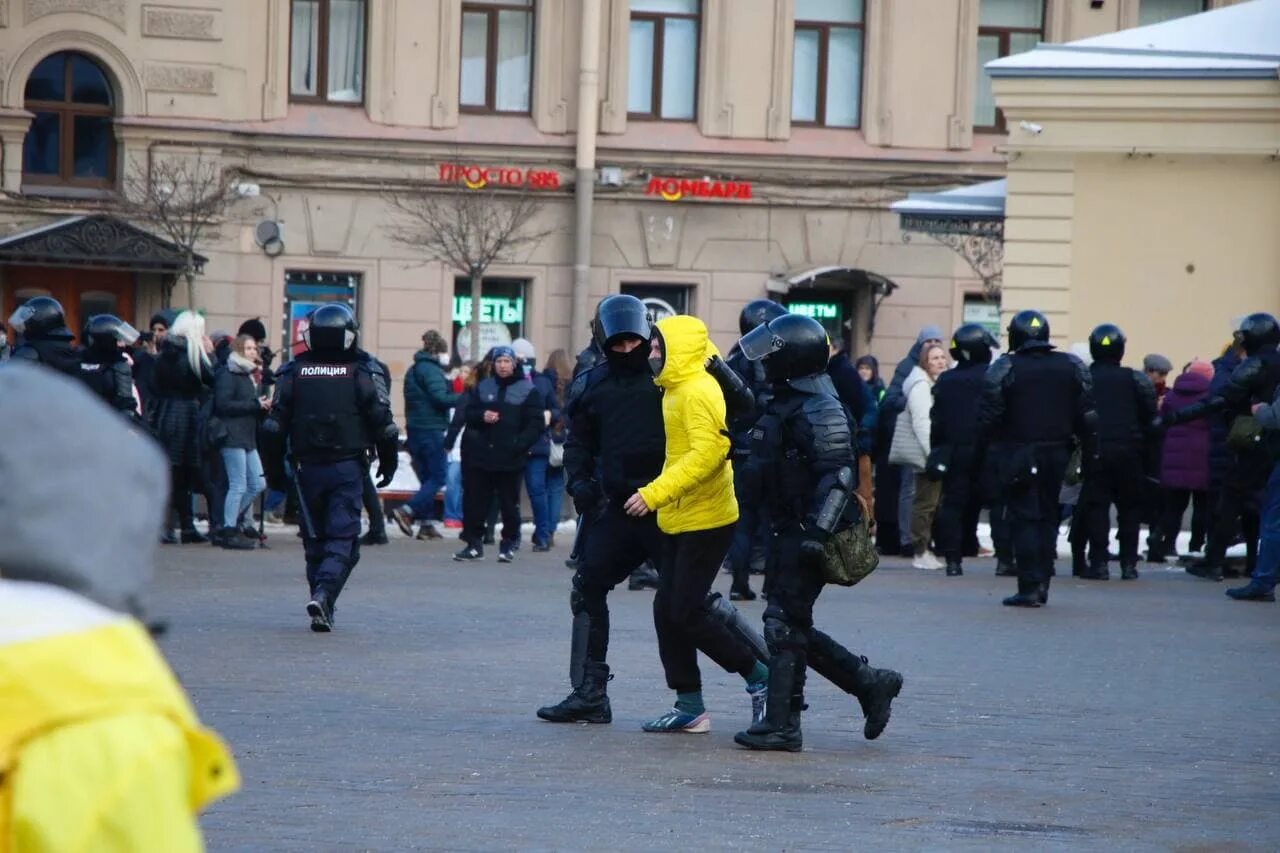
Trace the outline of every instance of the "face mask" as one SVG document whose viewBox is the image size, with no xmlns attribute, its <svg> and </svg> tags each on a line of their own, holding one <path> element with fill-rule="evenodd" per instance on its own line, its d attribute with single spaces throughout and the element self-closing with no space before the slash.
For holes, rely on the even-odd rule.
<svg viewBox="0 0 1280 853">
<path fill-rule="evenodd" d="M 440 353 L 437 357 L 439 364 L 444 367 L 448 367 L 451 361 L 451 356 L 447 353 Z"/>
</svg>

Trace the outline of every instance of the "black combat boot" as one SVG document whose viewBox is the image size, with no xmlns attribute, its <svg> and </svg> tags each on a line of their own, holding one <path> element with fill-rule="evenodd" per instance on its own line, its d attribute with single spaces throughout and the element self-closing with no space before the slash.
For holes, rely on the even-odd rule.
<svg viewBox="0 0 1280 853">
<path fill-rule="evenodd" d="M 311 631 L 319 633 L 326 633 L 332 631 L 332 606 L 328 594 L 322 589 L 318 588 L 312 592 L 311 599 L 306 606 L 306 610 L 311 620 Z"/>
<path fill-rule="evenodd" d="M 1139 573 L 1136 565 L 1121 565 L 1121 576 L 1122 580 L 1137 580 L 1139 577 Z"/>
<path fill-rule="evenodd" d="M 866 657 L 852 653 L 823 632 L 815 629 L 811 632 L 806 664 L 815 672 L 858 700 L 865 718 L 864 737 L 869 740 L 877 738 L 884 730 L 890 719 L 892 701 L 900 693 L 903 683 L 903 676 L 896 671 L 870 667 Z"/>
<path fill-rule="evenodd" d="M 610 703 L 607 693 L 607 683 L 612 677 L 607 664 L 589 660 L 585 665 L 583 679 L 564 700 L 557 704 L 540 708 L 535 712 L 539 718 L 551 722 L 579 722 L 607 724 L 612 720 Z"/>
<path fill-rule="evenodd" d="M 1000 560 L 998 560 L 995 571 L 995 576 L 1000 577 L 1013 577 L 1017 574 L 1016 569 L 1013 563 Z"/>
<path fill-rule="evenodd" d="M 1001 601 L 1004 606 L 1029 608 L 1039 608 L 1042 604 L 1040 593 L 1040 583 L 1036 581 L 1025 581 L 1019 577 L 1017 594 L 1006 598 Z"/>
<path fill-rule="evenodd" d="M 946 562 L 945 571 L 946 577 L 955 577 L 963 575 L 963 569 L 961 561 L 957 559 L 956 560 L 948 559 Z"/>
<path fill-rule="evenodd" d="M 802 691 L 802 676 L 797 672 L 804 666 L 803 659 L 795 651 L 784 651 L 774 656 L 771 661 L 765 714 L 763 719 L 735 735 L 734 740 L 739 745 L 753 750 L 798 752 L 802 750 L 802 734 L 800 724 L 800 711 L 803 706 Z"/>
<path fill-rule="evenodd" d="M 1110 574 L 1108 564 L 1105 562 L 1095 562 L 1083 577 L 1088 580 L 1110 581 Z"/>
</svg>

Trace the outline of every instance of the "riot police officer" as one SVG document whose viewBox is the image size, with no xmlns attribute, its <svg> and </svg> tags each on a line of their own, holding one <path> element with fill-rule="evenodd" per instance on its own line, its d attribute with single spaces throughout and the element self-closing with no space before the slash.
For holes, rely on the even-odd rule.
<svg viewBox="0 0 1280 853">
<path fill-rule="evenodd" d="M 570 427 L 564 454 L 567 489 L 583 522 L 578 564 L 572 583 L 570 600 L 572 616 L 570 675 L 573 691 L 560 703 L 538 709 L 538 717 L 553 722 L 611 722 L 611 711 L 606 689 L 610 676 L 606 658 L 609 635 L 608 592 L 648 559 L 658 561 L 665 537 L 658 527 L 655 513 L 640 517 L 628 516 L 622 505 L 637 489 L 659 475 L 664 465 L 665 441 L 660 389 L 655 385 L 648 361 L 651 330 L 645 305 L 633 295 L 614 295 L 601 301 L 594 326 L 604 353 L 604 360 L 576 376 L 568 393 L 566 411 Z"/>
<path fill-rule="evenodd" d="M 73 344 L 74 336 L 67 327 L 65 313 L 60 303 L 51 297 L 40 296 L 29 300 L 17 308 L 9 320 L 9 325 L 21 336 L 21 343 L 17 345 L 12 354 L 11 359 L 40 363 L 73 377 L 78 377 L 81 372 L 81 350 Z"/>
<path fill-rule="evenodd" d="M 285 481 L 283 462 L 286 439 L 294 466 L 294 480 L 299 490 L 306 568 L 311 597 L 306 607 L 313 632 L 331 631 L 334 605 L 359 557 L 360 512 L 367 451 L 372 445 L 378 451 L 380 487 L 389 484 L 397 466 L 398 429 L 393 421 L 389 396 L 380 376 L 355 348 L 356 326 L 351 310 L 338 302 L 316 309 L 304 337 L 307 350 L 279 369 L 272 408 L 264 424 L 264 466 L 274 488 L 282 488 Z"/>
<path fill-rule="evenodd" d="M 826 373 L 829 350 L 828 337 L 820 324 L 810 318 L 790 313 L 761 325 L 738 343 L 746 358 L 761 362 L 775 393 L 753 431 L 748 476 L 759 479 L 759 493 L 767 503 L 772 527 L 769 569 L 771 587 L 764 616 L 765 637 L 771 654 L 764 717 L 735 736 L 735 742 L 750 749 L 798 751 L 803 747 L 800 722 L 806 666 L 811 664 L 840 687 L 858 697 L 867 718 L 864 733 L 869 739 L 878 736 L 889 720 L 891 701 L 901 691 L 902 675 L 874 667 L 813 627 L 813 607 L 824 584 L 822 566 L 826 538 L 856 522 L 860 510 L 851 496 L 856 486 L 856 458 L 850 419 Z"/>
<path fill-rule="evenodd" d="M 1120 562 L 1123 580 L 1137 580 L 1138 543 L 1144 483 L 1158 475 L 1155 453 L 1156 443 L 1152 426 L 1156 413 L 1156 394 L 1152 383 L 1142 372 L 1123 367 L 1126 339 L 1122 329 L 1110 323 L 1095 327 L 1088 340 L 1093 361 L 1089 368 L 1097 420 L 1093 453 L 1083 458 L 1084 483 L 1079 502 L 1087 526 L 1092 561 L 1084 575 L 1086 579 L 1109 580 L 1108 560 L 1111 504 L 1116 506 Z"/>
<path fill-rule="evenodd" d="M 1221 580 L 1225 550 L 1239 518 L 1248 548 L 1248 566 L 1253 579 L 1247 585 L 1227 590 L 1227 595 L 1238 600 L 1273 600 L 1275 579 L 1257 578 L 1260 567 L 1257 549 L 1260 531 L 1260 515 L 1254 496 L 1266 485 L 1275 463 L 1263 440 L 1249 440 L 1247 431 L 1237 429 L 1236 420 L 1251 415 L 1254 406 L 1272 403 L 1280 384 L 1280 324 L 1274 316 L 1266 313 L 1253 313 L 1243 319 L 1235 337 L 1247 355 L 1218 394 L 1181 410 L 1160 425 L 1180 423 L 1220 412 L 1228 416 L 1230 463 L 1224 478 L 1214 529 L 1210 535 L 1205 568 L 1194 572 L 1209 579 Z M 1233 442 L 1231 434 L 1242 436 Z"/>
<path fill-rule="evenodd" d="M 86 345 L 82 353 L 81 377 L 95 394 L 110 406 L 136 422 L 140 419 L 139 406 L 133 383 L 132 368 L 122 349 L 137 341 L 139 334 L 131 325 L 110 314 L 102 314 L 91 317 L 85 327 L 84 341 Z"/>
<path fill-rule="evenodd" d="M 983 326 L 971 323 L 958 327 L 951 338 L 950 353 L 957 366 L 940 374 L 933 390 L 934 400 L 930 415 L 931 431 L 930 442 L 935 458 L 934 476 L 941 476 L 942 496 L 936 522 L 938 545 L 945 558 L 947 576 L 962 576 L 965 531 L 970 523 L 976 524 L 976 510 L 983 502 L 992 505 L 991 520 L 998 564 L 1009 564 L 1007 536 L 1000 535 L 1003 520 L 992 468 L 994 460 L 978 454 L 977 415 L 986 371 L 997 343 Z"/>
<path fill-rule="evenodd" d="M 1074 438 L 1088 448 L 1094 414 L 1089 374 L 1082 362 L 1053 348 L 1048 320 L 1038 311 L 1026 310 L 1014 315 L 1007 330 L 1011 354 L 996 361 L 987 372 L 978 418 L 978 434 L 981 447 L 998 440 L 1002 445 L 996 466 L 1008 513 L 1018 574 L 1018 593 L 1003 600 L 1005 606 L 1038 607 L 1046 603 L 1056 554 L 1059 495 Z"/>
<path fill-rule="evenodd" d="M 762 514 L 761 503 L 756 497 L 747 493 L 747 487 L 742 478 L 751 429 L 762 414 L 772 394 L 761 363 L 749 361 L 735 344 L 724 361 L 743 381 L 754 397 L 754 405 L 750 410 L 730 415 L 728 427 L 735 452 L 732 461 L 735 479 L 735 494 L 738 498 L 739 519 L 726 560 L 733 579 L 730 592 L 730 600 L 753 600 L 757 597 L 748 584 L 752 553 L 755 546 L 762 543 L 768 524 Z M 764 323 L 784 315 L 788 311 L 781 305 L 768 299 L 758 299 L 748 303 L 741 311 L 739 321 L 741 336 L 745 336 Z"/>
</svg>

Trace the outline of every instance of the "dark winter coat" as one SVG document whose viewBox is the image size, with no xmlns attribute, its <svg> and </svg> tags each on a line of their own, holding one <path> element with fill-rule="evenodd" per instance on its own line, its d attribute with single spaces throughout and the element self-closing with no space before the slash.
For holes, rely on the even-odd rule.
<svg viewBox="0 0 1280 853">
<path fill-rule="evenodd" d="M 1208 419 L 1197 419 L 1171 426 L 1165 435 L 1161 463 L 1161 484 L 1167 488 L 1199 491 L 1208 489 L 1210 484 L 1210 464 L 1211 424 Z M 1160 411 L 1161 417 L 1167 417 L 1208 397 L 1211 382 L 1208 378 L 1194 373 L 1182 373 L 1165 396 Z"/>
<path fill-rule="evenodd" d="M 414 362 L 406 374 L 404 384 L 404 393 L 407 430 L 415 432 L 443 432 L 449 427 L 449 410 L 458 404 L 459 395 L 453 393 L 435 354 L 420 350 L 414 355 Z"/>
<path fill-rule="evenodd" d="M 72 343 L 73 337 L 66 329 L 52 332 L 39 340 L 26 340 L 13 351 L 11 358 L 16 361 L 27 361 L 38 362 L 74 378 L 80 378 L 83 351 Z"/>
<path fill-rule="evenodd" d="M 213 412 L 226 428 L 227 438 L 222 447 L 237 449 L 256 450 L 256 436 L 259 417 L 262 411 L 252 373 L 231 357 L 226 366 L 217 371 L 215 378 Z"/>
<path fill-rule="evenodd" d="M 850 359 L 847 351 L 841 351 L 830 359 L 827 371 L 836 389 L 839 399 L 849 411 L 856 426 L 855 449 L 859 456 L 870 456 L 873 451 L 874 441 L 879 419 L 879 406 L 870 385 L 863 381 Z"/>
<path fill-rule="evenodd" d="M 525 467 L 532 447 L 544 429 L 543 404 L 539 392 L 520 373 L 504 379 L 494 376 L 481 381 L 464 399 L 466 429 L 463 434 L 461 450 L 463 465 L 489 471 L 518 471 Z M 497 423 L 486 423 L 483 415 L 488 411 L 496 411 L 501 415 Z"/>
<path fill-rule="evenodd" d="M 1209 488 L 1214 489 L 1219 488 L 1231 463 L 1232 456 L 1226 445 L 1226 440 L 1232 415 L 1224 411 L 1213 412 L 1207 419 L 1210 435 L 1209 456 Z M 1214 369 L 1214 375 L 1210 384 L 1208 396 L 1219 396 L 1230 380 L 1231 376 L 1242 360 L 1234 351 L 1228 349 L 1222 356 L 1212 362 Z"/>
<path fill-rule="evenodd" d="M 154 375 L 154 402 L 151 414 L 152 429 L 169 456 L 171 466 L 179 467 L 199 466 L 201 462 L 201 443 L 203 428 L 201 417 L 202 404 L 211 390 L 214 380 L 210 366 L 204 363 L 198 376 L 193 370 L 188 360 L 185 340 L 171 335 L 165 339 L 158 354 Z"/>
<path fill-rule="evenodd" d="M 550 414 L 550 426 L 542 430 L 530 452 L 532 456 L 549 456 L 552 432 L 562 433 L 561 425 L 562 415 L 561 407 L 556 395 L 557 375 L 553 372 L 545 371 L 543 372 L 534 372 L 529 378 L 541 398 L 544 411 Z M 563 440 L 557 436 L 557 441 Z"/>
</svg>

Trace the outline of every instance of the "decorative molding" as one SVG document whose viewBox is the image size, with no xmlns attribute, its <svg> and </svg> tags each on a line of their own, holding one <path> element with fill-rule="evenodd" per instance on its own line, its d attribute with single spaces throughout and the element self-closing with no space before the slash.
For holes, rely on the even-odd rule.
<svg viewBox="0 0 1280 853">
<path fill-rule="evenodd" d="M 25 21 L 29 23 L 45 16 L 61 13 L 84 13 L 94 15 L 114 25 L 122 32 L 126 32 L 127 0 L 26 0 L 25 13 Z"/>
<path fill-rule="evenodd" d="M 432 129 L 452 128 L 457 126 L 459 115 L 460 58 L 461 40 L 461 7 L 459 2 L 440 2 L 436 44 L 437 60 L 436 90 L 431 97 L 430 121 Z"/>
<path fill-rule="evenodd" d="M 878 0 L 866 4 L 864 14 L 864 42 L 862 96 L 860 124 L 868 144 L 887 147 L 893 145 L 890 83 L 892 79 L 891 68 L 893 20 L 891 0 Z"/>
<path fill-rule="evenodd" d="M 147 5 L 142 8 L 142 34 L 147 37 L 205 41 L 222 41 L 221 12 L 215 9 L 193 9 L 169 6 Z"/>
<path fill-rule="evenodd" d="M 564 76 L 565 65 L 572 63 L 572 58 L 566 55 L 566 32 L 570 26 L 579 25 L 580 19 L 569 14 L 569 6 L 579 7 L 578 15 L 582 14 L 579 3 L 568 4 L 563 0 L 542 0 L 535 5 L 535 44 L 534 48 L 531 102 L 534 121 L 539 130 L 545 133 L 563 134 L 568 132 L 570 123 Z"/>
<path fill-rule="evenodd" d="M 264 121 L 286 117 L 288 108 L 289 60 L 290 4 L 284 0 L 265 0 L 265 22 L 267 52 L 265 78 L 262 88 L 262 114 Z"/>
<path fill-rule="evenodd" d="M 638 210 L 648 267 L 674 267 L 678 261 L 685 214 L 683 209 L 662 208 L 660 212 L 651 207 Z"/>
<path fill-rule="evenodd" d="M 770 95 L 770 104 L 766 113 L 766 137 L 771 140 L 787 140 L 790 136 L 790 129 L 792 98 L 794 27 L 794 0 L 774 0 L 774 12 L 771 69 L 772 85 Z"/>
<path fill-rule="evenodd" d="M 954 72 L 953 111 L 947 118 L 947 144 L 950 149 L 966 149 L 972 146 L 973 135 L 972 128 L 976 82 L 978 11 L 979 0 L 959 0 L 956 52 L 956 64 Z"/>
<path fill-rule="evenodd" d="M 186 267 L 185 255 L 181 247 L 107 214 L 72 218 L 52 228 L 39 229 L 28 236 L 14 235 L 0 252 L 0 261 L 11 263 L 78 265 L 156 272 L 179 272 Z M 208 259 L 196 253 L 195 258 L 197 273 Z"/>
<path fill-rule="evenodd" d="M 24 101 L 23 86 L 36 64 L 50 54 L 66 50 L 81 51 L 92 56 L 104 66 L 115 84 L 121 107 L 117 114 L 124 116 L 144 113 L 142 80 L 132 62 L 115 43 L 95 33 L 83 30 L 57 30 L 39 38 L 27 45 L 8 69 L 4 77 L 5 90 L 3 103 L 20 104 Z"/>
<path fill-rule="evenodd" d="M 606 13 L 601 17 L 604 30 L 602 37 L 603 52 L 600 67 L 605 77 L 602 92 L 603 98 L 600 109 L 599 128 L 600 133 L 615 134 L 625 133 L 627 126 L 627 70 L 629 66 L 629 29 L 630 16 L 628 0 L 607 0 Z"/>
<path fill-rule="evenodd" d="M 144 69 L 144 79 L 147 90 L 151 92 L 168 92 L 189 94 L 216 95 L 217 70 L 215 66 L 201 65 L 157 63 L 149 62 Z"/>
</svg>

